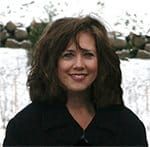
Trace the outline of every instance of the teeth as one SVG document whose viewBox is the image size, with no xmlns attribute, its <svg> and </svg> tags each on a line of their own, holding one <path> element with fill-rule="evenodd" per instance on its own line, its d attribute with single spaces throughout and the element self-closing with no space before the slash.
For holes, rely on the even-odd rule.
<svg viewBox="0 0 150 147">
<path fill-rule="evenodd" d="M 83 80 L 85 77 L 85 75 L 72 75 L 72 78 L 75 80 Z"/>
</svg>

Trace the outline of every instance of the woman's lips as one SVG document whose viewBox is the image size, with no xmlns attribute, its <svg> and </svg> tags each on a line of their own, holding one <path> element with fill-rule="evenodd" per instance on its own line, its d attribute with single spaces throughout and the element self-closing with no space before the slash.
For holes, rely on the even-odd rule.
<svg viewBox="0 0 150 147">
<path fill-rule="evenodd" d="M 88 74 L 72 74 L 70 75 L 72 79 L 76 81 L 80 81 L 84 80 L 87 75 Z"/>
</svg>

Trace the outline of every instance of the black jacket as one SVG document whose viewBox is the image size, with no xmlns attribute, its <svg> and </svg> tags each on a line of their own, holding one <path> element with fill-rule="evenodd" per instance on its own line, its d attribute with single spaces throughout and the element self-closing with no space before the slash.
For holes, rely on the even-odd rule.
<svg viewBox="0 0 150 147">
<path fill-rule="evenodd" d="M 95 116 L 85 131 L 80 127 L 70 114 L 67 109 L 64 105 L 52 105 L 44 104 L 32 103 L 17 114 L 14 118 L 10 120 L 7 127 L 6 134 L 4 141 L 3 146 L 26 146 L 30 145 L 31 146 L 35 145 L 35 146 L 72 145 L 78 145 L 76 144 L 82 145 L 81 141 L 82 142 L 87 142 L 88 145 L 99 146 L 120 146 L 124 145 L 129 146 L 148 146 L 147 143 L 145 129 L 143 124 L 132 111 L 123 106 L 117 105 L 111 106 L 106 108 L 102 108 L 98 109 Z"/>
</svg>

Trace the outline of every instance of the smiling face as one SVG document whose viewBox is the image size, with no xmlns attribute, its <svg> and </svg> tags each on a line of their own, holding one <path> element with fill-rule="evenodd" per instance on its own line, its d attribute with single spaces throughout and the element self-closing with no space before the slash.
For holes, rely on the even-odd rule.
<svg viewBox="0 0 150 147">
<path fill-rule="evenodd" d="M 73 42 L 67 46 L 67 47 L 61 55 L 58 61 L 58 78 L 63 86 L 67 91 L 78 92 L 85 91 L 93 82 L 96 78 L 97 76 L 98 64 L 97 54 L 94 37 L 89 33 L 87 32 L 80 32 L 77 37 L 79 44 L 80 48 L 77 48 L 77 45 Z"/>
</svg>

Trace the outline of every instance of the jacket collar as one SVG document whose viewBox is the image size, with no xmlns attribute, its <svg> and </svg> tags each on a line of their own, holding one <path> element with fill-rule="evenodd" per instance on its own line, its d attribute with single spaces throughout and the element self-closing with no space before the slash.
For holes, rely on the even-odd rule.
<svg viewBox="0 0 150 147">
<path fill-rule="evenodd" d="M 71 125 L 73 125 L 73 123 L 68 113 L 66 106 L 63 104 L 46 104 L 43 109 L 44 109 L 43 113 L 42 114 L 42 128 L 45 129 L 56 128 L 63 127 Z M 116 129 L 118 125 L 120 116 L 120 111 L 122 108 L 122 106 L 117 105 L 119 106 L 114 105 L 114 106 L 103 108 L 98 109 L 93 120 L 94 125 L 98 128 L 108 128 L 114 132 L 115 132 Z"/>
<path fill-rule="evenodd" d="M 96 115 L 96 123 L 95 123 L 98 128 L 108 128 L 114 132 L 116 132 L 116 130 L 120 122 L 120 113 L 122 108 L 120 108 L 122 107 L 118 105 L 115 105 L 111 106 L 103 108 L 98 109 Z"/>
<path fill-rule="evenodd" d="M 64 105 L 60 104 L 48 104 L 44 106 L 44 110 L 42 114 L 42 127 L 43 129 L 58 128 L 60 127 L 69 125 L 69 120 L 67 115 L 66 108 Z"/>
</svg>

